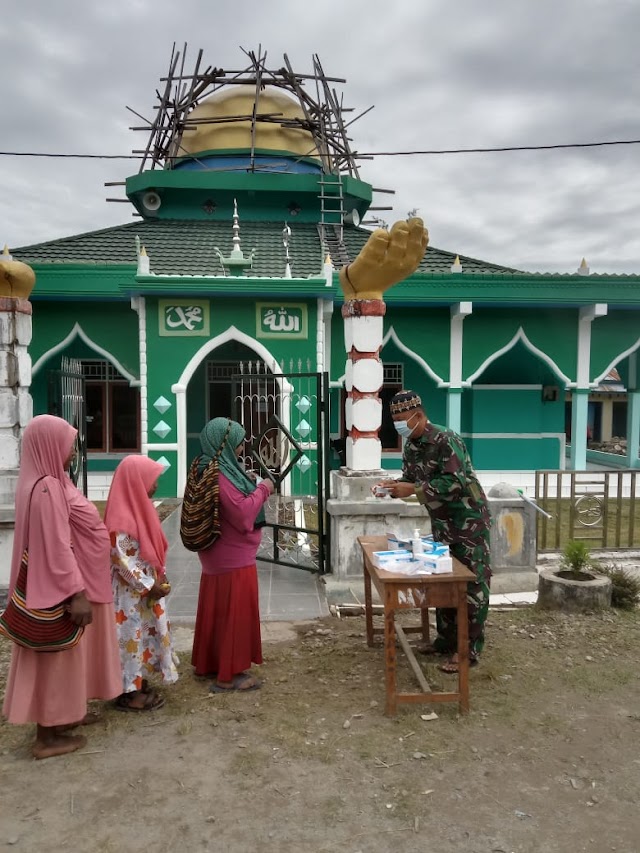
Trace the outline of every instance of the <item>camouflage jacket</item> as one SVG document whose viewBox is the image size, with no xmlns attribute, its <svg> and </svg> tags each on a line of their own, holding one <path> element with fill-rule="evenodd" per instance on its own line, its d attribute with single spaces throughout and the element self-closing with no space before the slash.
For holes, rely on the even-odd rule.
<svg viewBox="0 0 640 853">
<path fill-rule="evenodd" d="M 424 434 L 418 439 L 406 441 L 404 449 L 401 481 L 414 483 L 418 500 L 426 507 L 431 519 L 434 539 L 446 542 L 455 542 L 487 536 L 491 521 L 487 499 L 474 471 L 465 444 L 457 434 L 428 422 Z"/>
</svg>

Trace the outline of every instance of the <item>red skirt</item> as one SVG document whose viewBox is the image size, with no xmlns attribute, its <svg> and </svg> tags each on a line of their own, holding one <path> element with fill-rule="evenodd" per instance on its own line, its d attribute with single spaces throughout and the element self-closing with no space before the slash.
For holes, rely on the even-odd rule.
<svg viewBox="0 0 640 853">
<path fill-rule="evenodd" d="M 228 683 L 236 675 L 250 668 L 252 663 L 261 664 L 262 659 L 257 571 L 256 564 L 236 569 L 223 574 L 213 575 L 202 574 L 200 584 L 192 657 L 192 664 L 195 668 L 195 673 L 200 676 L 216 674 L 219 681 Z"/>
</svg>

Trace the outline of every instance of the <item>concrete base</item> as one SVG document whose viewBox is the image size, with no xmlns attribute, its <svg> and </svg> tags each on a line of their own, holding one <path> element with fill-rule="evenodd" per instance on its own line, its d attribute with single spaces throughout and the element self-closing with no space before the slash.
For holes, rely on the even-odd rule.
<svg viewBox="0 0 640 853">
<path fill-rule="evenodd" d="M 502 569 L 491 577 L 491 593 L 496 594 L 504 594 L 524 592 L 536 592 L 538 589 L 539 576 L 537 570 L 529 571 L 524 571 L 520 570 L 512 571 Z"/>
<path fill-rule="evenodd" d="M 356 537 L 367 535 L 383 535 L 391 531 L 408 538 L 416 527 L 424 534 L 430 532 L 430 521 L 425 509 L 419 503 L 389 498 L 374 498 L 371 493 L 371 486 L 390 475 L 382 470 L 358 472 L 343 468 L 338 471 L 331 472 L 331 499 L 327 501 L 327 511 L 330 517 L 331 529 L 331 568 L 334 580 L 345 580 L 362 576 L 362 553 Z"/>
<path fill-rule="evenodd" d="M 610 608 L 611 603 L 612 585 L 611 578 L 589 571 L 592 579 L 585 581 L 576 580 L 559 576 L 555 570 L 545 569 L 539 573 L 539 584 L 538 607 L 549 610 L 561 610 L 567 612 L 580 612 Z"/>
</svg>

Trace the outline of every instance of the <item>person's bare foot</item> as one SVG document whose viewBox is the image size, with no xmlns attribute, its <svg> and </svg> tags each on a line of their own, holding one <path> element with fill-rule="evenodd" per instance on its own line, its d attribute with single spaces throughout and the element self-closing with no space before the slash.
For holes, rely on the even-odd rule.
<svg viewBox="0 0 640 853">
<path fill-rule="evenodd" d="M 94 725 L 102 721 L 104 717 L 96 712 L 88 712 L 83 719 L 77 722 L 55 727 L 56 733 L 61 734 L 82 726 Z"/>
<path fill-rule="evenodd" d="M 38 726 L 36 740 L 32 748 L 32 754 L 35 759 L 39 760 L 68 754 L 83 748 L 86 746 L 87 740 L 84 736 L 70 736 L 58 733 L 54 727 L 48 727 Z"/>
</svg>

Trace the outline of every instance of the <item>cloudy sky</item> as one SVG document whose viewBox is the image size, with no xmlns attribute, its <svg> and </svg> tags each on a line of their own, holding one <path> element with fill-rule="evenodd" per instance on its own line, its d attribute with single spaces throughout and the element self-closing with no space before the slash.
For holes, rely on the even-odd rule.
<svg viewBox="0 0 640 853">
<path fill-rule="evenodd" d="M 0 151 L 127 154 L 147 140 L 127 128 L 136 122 L 124 105 L 151 116 L 158 80 L 166 71 L 173 42 L 189 43 L 191 61 L 202 46 L 205 63 L 226 68 L 245 67 L 240 47 L 255 49 L 261 43 L 272 67 L 280 67 L 285 51 L 297 70 L 310 70 L 310 56 L 317 51 L 328 75 L 346 77 L 345 103 L 361 111 L 374 103 L 375 109 L 353 126 L 354 147 L 361 151 L 488 147 L 640 139 L 640 3 L 636 0 L 453 0 L 324 0 L 320 3 L 252 0 L 225 4 L 208 0 L 107 0 L 4 0 L 0 20 Z M 382 214 L 389 223 L 417 207 L 430 230 L 433 246 L 528 270 L 574 271 L 585 255 L 593 272 L 640 272 L 640 145 L 580 150 L 376 158 L 362 165 L 362 177 L 374 185 L 396 189 L 393 212 Z M 130 207 L 106 203 L 105 181 L 121 180 L 138 170 L 134 161 L 93 161 L 0 157 L 0 243 L 19 246 L 131 221 Z"/>
</svg>

